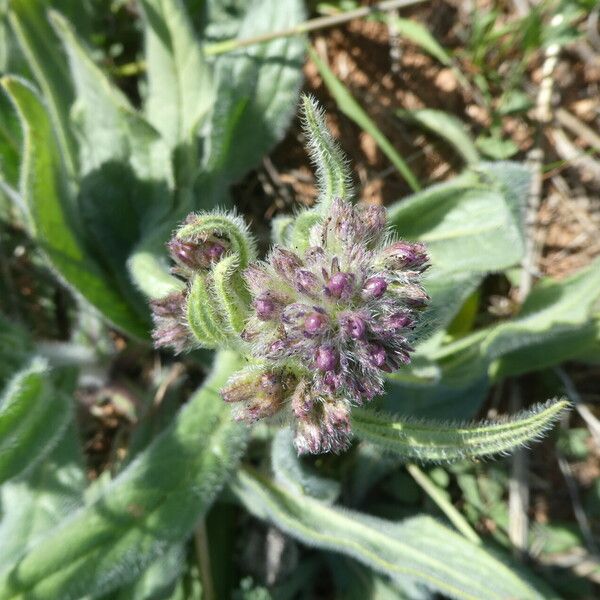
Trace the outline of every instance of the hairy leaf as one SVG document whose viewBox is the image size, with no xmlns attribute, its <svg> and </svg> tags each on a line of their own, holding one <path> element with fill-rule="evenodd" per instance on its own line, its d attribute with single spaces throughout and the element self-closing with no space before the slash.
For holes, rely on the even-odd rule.
<svg viewBox="0 0 600 600">
<path fill-rule="evenodd" d="M 171 182 L 169 151 L 157 131 L 136 112 L 124 94 L 106 76 L 96 65 L 69 22 L 56 11 L 50 11 L 51 23 L 59 35 L 67 53 L 76 94 L 75 121 L 79 129 L 80 153 L 80 172 L 82 176 L 110 161 L 128 161 L 139 177 Z M 168 212 L 170 195 L 162 191 L 162 212 Z M 155 211 L 157 206 L 146 207 Z M 117 204 L 108 200 L 108 204 Z"/>
<path fill-rule="evenodd" d="M 157 129 L 172 148 L 182 145 L 189 146 L 203 119 L 211 109 L 215 98 L 215 91 L 210 70 L 205 60 L 200 43 L 195 35 L 184 6 L 182 0 L 142 0 L 145 20 L 146 58 L 148 81 L 148 95 L 146 101 L 146 113 L 149 121 Z"/>
<path fill-rule="evenodd" d="M 118 475 L 99 498 L 73 515 L 0 575 L 0 599 L 6 599 L 21 596 L 69 599 L 75 599 L 85 595 L 98 596 L 131 581 L 168 548 L 184 539 L 211 504 L 235 466 L 246 441 L 246 428 L 232 421 L 229 408 L 224 404 L 217 391 L 234 370 L 239 369 L 239 357 L 231 353 L 221 353 L 216 356 L 215 369 L 200 389 L 181 411 L 172 425 Z"/>
<path fill-rule="evenodd" d="M 47 102 L 51 120 L 55 129 L 59 148 L 66 166 L 67 173 L 71 176 L 75 174 L 77 166 L 76 145 L 69 127 L 69 113 L 73 99 L 73 89 L 66 64 L 61 53 L 60 44 L 47 19 L 46 12 L 51 4 L 49 0 L 9 0 L 9 18 L 13 29 Z"/>
<path fill-rule="evenodd" d="M 352 415 L 353 429 L 357 437 L 381 446 L 387 450 L 401 456 L 404 460 L 433 461 L 441 462 L 461 459 L 482 457 L 500 453 L 506 453 L 517 447 L 531 442 L 539 438 L 550 429 L 562 412 L 569 406 L 569 402 L 561 400 L 543 404 L 496 422 L 485 422 L 468 424 L 444 423 L 431 421 L 401 420 L 366 409 L 354 409 Z"/>
<path fill-rule="evenodd" d="M 328 503 L 334 502 L 340 494 L 340 485 L 338 481 L 321 476 L 303 463 L 293 445 L 294 434 L 290 428 L 283 428 L 276 435 L 272 443 L 271 464 L 277 483 L 292 493 L 296 492 L 314 497 Z"/>
<path fill-rule="evenodd" d="M 377 571 L 393 577 L 397 576 L 410 578 L 452 598 L 487 599 L 501 599 L 511 598 L 527 599 L 556 597 L 548 590 L 539 590 L 533 579 L 515 569 L 480 546 L 473 544 L 429 517 L 415 517 L 395 523 L 345 509 L 329 506 L 305 495 L 289 492 L 253 471 L 247 469 L 239 471 L 231 486 L 237 497 L 252 514 L 273 523 L 286 533 L 295 537 L 307 545 L 348 555 Z"/>
<path fill-rule="evenodd" d="M 0 402 L 0 483 L 12 478 L 41 460 L 56 444 L 61 437 L 70 419 L 71 413 L 70 399 L 67 393 L 54 385 L 44 361 L 36 360 L 26 369 L 15 375 L 7 387 Z"/>
<path fill-rule="evenodd" d="M 448 183 L 433 186 L 390 207 L 389 218 L 399 235 L 408 239 L 417 239 L 426 243 L 434 267 L 445 274 L 468 271 L 483 272 L 502 269 L 521 262 L 524 246 L 521 221 L 517 219 L 516 210 L 513 206 L 513 198 L 508 196 L 500 183 L 478 170 L 477 172 L 468 171 Z M 518 196 L 518 201 L 524 204 L 527 194 Z"/>
<path fill-rule="evenodd" d="M 295 112 L 298 92 L 301 84 L 305 42 L 302 36 L 294 36 L 231 51 L 214 58 L 215 82 L 219 101 L 215 103 L 209 120 L 203 155 L 204 176 L 198 180 L 196 208 L 206 207 L 225 200 L 228 186 L 242 177 L 251 169 L 258 165 L 261 159 L 283 136 Z M 238 14 L 228 6 L 226 11 L 219 1 L 208 3 L 210 22 L 207 35 L 215 34 L 215 29 L 226 29 L 227 38 L 242 39 L 291 27 L 302 21 L 305 14 L 304 3 L 299 0 L 289 0 L 284 3 L 274 0 L 252 0 L 237 7 Z"/>
<path fill-rule="evenodd" d="M 33 547 L 44 535 L 83 504 L 83 492 L 86 482 L 78 436 L 72 423 L 67 428 L 58 444 L 38 465 L 28 471 L 26 475 L 3 484 L 0 488 L 0 538 L 3 542 L 0 546 L 0 571 L 4 570 L 28 549 Z"/>
<path fill-rule="evenodd" d="M 59 274 L 116 326 L 139 337 L 147 336 L 147 327 L 114 289 L 114 284 L 91 258 L 75 233 L 81 229 L 68 209 L 72 194 L 62 163 L 50 120 L 41 100 L 35 91 L 26 83 L 18 78 L 4 77 L 2 83 L 18 110 L 24 132 L 24 145 L 21 181 L 22 195 L 27 205 L 31 227 L 37 240 Z"/>
</svg>

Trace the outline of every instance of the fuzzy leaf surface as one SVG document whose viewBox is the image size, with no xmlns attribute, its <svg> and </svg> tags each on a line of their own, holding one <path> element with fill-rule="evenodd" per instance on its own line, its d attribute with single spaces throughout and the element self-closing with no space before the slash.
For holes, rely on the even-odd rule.
<svg viewBox="0 0 600 600">
<path fill-rule="evenodd" d="M 182 541 L 210 506 L 234 468 L 245 445 L 247 433 L 245 428 L 231 419 L 230 410 L 223 402 L 217 391 L 240 365 L 238 356 L 231 353 L 219 353 L 216 358 L 214 370 L 205 383 L 180 412 L 174 422 L 145 450 L 118 475 L 95 501 L 83 508 L 57 527 L 28 553 L 0 575 L 0 598 L 36 597 L 74 599 L 87 595 L 95 597 L 128 583 L 168 548 Z"/>
<path fill-rule="evenodd" d="M 142 0 L 145 22 L 146 56 L 148 83 L 148 95 L 146 99 L 146 114 L 149 121 L 162 135 L 171 148 L 190 144 L 202 120 L 211 109 L 215 98 L 215 92 L 210 69 L 204 57 L 202 48 L 190 22 L 182 0 Z"/>
<path fill-rule="evenodd" d="M 384 415 L 380 415 L 368 409 L 354 409 L 352 415 L 353 429 L 357 437 L 381 446 L 406 460 L 431 461 L 440 462 L 482 457 L 506 452 L 538 439 L 550 429 L 560 415 L 569 405 L 568 401 L 561 400 L 538 405 L 500 421 L 468 424 L 447 423 L 430 421 L 397 420 Z"/>
<path fill-rule="evenodd" d="M 71 413 L 70 399 L 67 393 L 54 385 L 44 362 L 37 360 L 14 377 L 8 385 L 0 402 L 0 483 L 5 482 L 41 460 L 56 444 L 61 437 L 70 419 Z"/>
<path fill-rule="evenodd" d="M 47 11 L 51 4 L 50 0 L 9 0 L 9 16 L 12 28 L 15 34 L 47 102 L 51 120 L 55 129 L 59 148 L 65 162 L 67 172 L 72 176 L 76 171 L 77 160 L 75 140 L 69 126 L 69 113 L 74 97 L 73 88 L 59 42 L 47 19 Z"/>
<path fill-rule="evenodd" d="M 27 472 L 25 476 L 4 483 L 0 489 L 0 538 L 3 542 L 0 548 L 0 571 L 9 566 L 29 548 L 33 547 L 44 535 L 83 504 L 83 491 L 86 484 L 86 480 L 77 432 L 71 423 L 67 428 L 57 445 L 42 461 Z"/>
<path fill-rule="evenodd" d="M 274 524 L 287 534 L 295 537 L 306 545 L 348 555 L 377 571 L 392 577 L 407 577 L 447 596 L 460 599 L 501 599 L 512 598 L 529 599 L 556 598 L 549 590 L 540 591 L 530 577 L 518 571 L 480 546 L 475 545 L 429 517 L 419 516 L 395 523 L 350 510 L 329 506 L 308 496 L 287 491 L 255 472 L 248 469 L 239 471 L 232 484 L 233 492 L 251 513 Z"/>
<path fill-rule="evenodd" d="M 53 133 L 51 121 L 38 94 L 24 81 L 16 78 L 6 77 L 1 81 L 18 110 L 24 132 L 24 144 L 21 180 L 21 192 L 27 206 L 32 233 L 60 276 L 119 328 L 140 337 L 146 336 L 147 328 L 123 298 L 114 290 L 115 286 L 108 274 L 104 273 L 89 255 L 76 234 L 81 229 L 68 209 L 72 194 L 61 159 L 61 155 Z"/>
<path fill-rule="evenodd" d="M 214 58 L 214 77 L 219 101 L 215 103 L 209 119 L 203 154 L 204 175 L 199 179 L 196 194 L 199 204 L 192 208 L 209 207 L 225 200 L 223 194 L 229 184 L 238 180 L 260 163 L 261 158 L 282 138 L 293 116 L 302 79 L 301 71 L 305 52 L 305 42 L 301 36 L 293 36 L 228 52 Z M 253 0 L 239 5 L 239 19 L 229 18 L 219 25 L 220 3 L 207 3 L 212 26 L 208 28 L 209 34 L 220 33 L 238 40 L 291 27 L 301 22 L 305 14 L 304 4 L 299 0 L 289 0 L 284 3 L 274 0 Z"/>
</svg>

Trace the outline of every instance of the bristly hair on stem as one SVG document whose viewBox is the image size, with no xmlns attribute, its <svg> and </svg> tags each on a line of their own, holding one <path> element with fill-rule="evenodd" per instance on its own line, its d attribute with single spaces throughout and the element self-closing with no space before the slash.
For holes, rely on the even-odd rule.
<svg viewBox="0 0 600 600">
<path fill-rule="evenodd" d="M 350 200 L 353 195 L 353 189 L 351 173 L 348 160 L 335 140 L 326 124 L 325 113 L 312 95 L 303 94 L 302 99 L 303 112 L 302 117 L 304 130 L 307 137 L 307 149 L 316 170 L 319 193 L 317 205 L 321 213 L 325 213 L 335 197 L 344 200 Z"/>
</svg>

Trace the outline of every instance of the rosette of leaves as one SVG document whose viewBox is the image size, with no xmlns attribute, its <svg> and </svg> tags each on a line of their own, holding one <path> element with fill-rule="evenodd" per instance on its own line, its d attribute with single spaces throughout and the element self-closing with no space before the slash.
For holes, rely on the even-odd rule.
<svg viewBox="0 0 600 600">
<path fill-rule="evenodd" d="M 387 214 L 383 207 L 352 205 L 346 162 L 327 129 L 322 111 L 310 97 L 303 97 L 303 107 L 309 146 L 319 176 L 320 194 L 317 206 L 274 224 L 275 244 L 264 262 L 256 261 L 255 243 L 242 219 L 233 214 L 214 212 L 190 214 L 167 245 L 183 288 L 153 302 L 155 344 L 180 352 L 196 347 L 234 349 L 246 359 L 247 366 L 232 376 L 220 392 L 226 402 L 234 404 L 234 418 L 251 423 L 271 416 L 294 423 L 296 447 L 299 453 L 341 452 L 349 448 L 353 433 L 408 458 L 438 461 L 503 452 L 544 434 L 567 404 L 561 401 L 534 408 L 516 418 L 493 424 L 458 425 L 413 421 L 398 422 L 365 407 L 384 392 L 384 375 L 410 363 L 420 330 L 416 325 L 429 300 L 423 286 L 428 260 L 426 245 L 396 239 L 387 225 Z"/>
<path fill-rule="evenodd" d="M 236 3 L 234 7 L 217 0 L 202 7 L 178 1 L 143 0 L 138 4 L 144 45 L 139 62 L 143 68 L 138 90 L 129 94 L 142 100 L 136 107 L 98 64 L 84 37 L 89 30 L 86 18 L 90 5 L 69 11 L 74 23 L 52 8 L 57 4 L 43 0 L 12 0 L 7 3 L 8 23 L 28 66 L 4 77 L 1 83 L 17 111 L 24 137 L 18 179 L 15 174 L 15 147 L 20 143 L 16 135 L 11 147 L 14 154 L 3 156 L 2 190 L 13 202 L 32 235 L 61 279 L 119 329 L 140 338 L 148 337 L 149 315 L 142 291 L 155 296 L 172 290 L 162 245 L 175 225 L 192 210 L 229 204 L 228 187 L 253 168 L 283 134 L 290 120 L 300 84 L 304 44 L 302 37 L 288 38 L 212 56 L 210 48 L 224 36 L 234 39 L 291 27 L 303 19 L 303 3 L 299 0 L 283 3 L 272 0 Z M 13 130 L 11 109 L 3 100 L 0 109 Z M 20 74 L 36 79 L 34 84 L 21 78 Z M 194 6 L 194 21 L 188 12 Z"/>
</svg>

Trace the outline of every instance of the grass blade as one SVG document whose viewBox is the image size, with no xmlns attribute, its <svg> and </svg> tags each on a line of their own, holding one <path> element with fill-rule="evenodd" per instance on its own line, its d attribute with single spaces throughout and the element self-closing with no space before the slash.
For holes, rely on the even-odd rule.
<svg viewBox="0 0 600 600">
<path fill-rule="evenodd" d="M 319 56 L 313 48 L 309 46 L 309 53 L 323 79 L 325 84 L 335 100 L 340 110 L 366 132 L 370 134 L 384 153 L 401 174 L 413 191 L 417 191 L 421 188 L 419 182 L 408 166 L 374 122 L 353 97 L 348 90 Z"/>
</svg>

